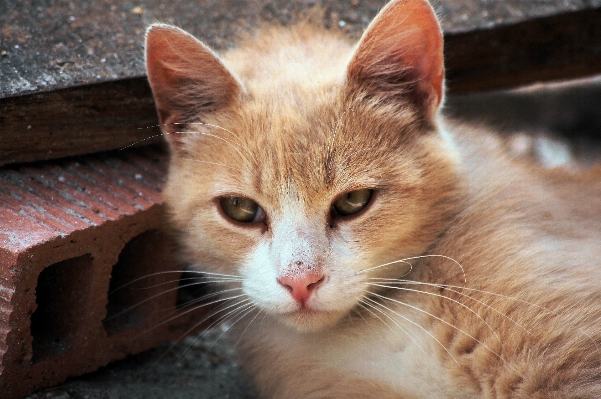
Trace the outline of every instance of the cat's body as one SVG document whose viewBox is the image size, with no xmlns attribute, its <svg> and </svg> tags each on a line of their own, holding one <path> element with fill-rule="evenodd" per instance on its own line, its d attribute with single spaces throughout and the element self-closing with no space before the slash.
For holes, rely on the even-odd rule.
<svg viewBox="0 0 601 399">
<path fill-rule="evenodd" d="M 601 201 L 589 197 L 600 190 L 598 177 L 591 176 L 588 182 L 576 183 L 563 175 L 560 191 L 572 198 L 559 200 L 549 192 L 554 178 L 549 181 L 526 165 L 514 163 L 503 156 L 501 142 L 489 137 L 483 147 L 466 144 L 473 157 L 464 170 L 471 191 L 452 225 L 425 254 L 444 254 L 462 263 L 463 271 L 446 258 L 435 257 L 413 262 L 415 272 L 407 277 L 418 282 L 434 283 L 436 288 L 410 283 L 403 286 L 411 290 L 422 290 L 429 293 L 401 292 L 385 294 L 393 300 L 407 303 L 386 302 L 394 321 L 376 312 L 389 326 L 363 310 L 367 323 L 355 314 L 335 329 L 313 334 L 297 333 L 275 321 L 251 324 L 242 341 L 242 353 L 253 367 L 264 364 L 264 385 L 272 389 L 266 397 L 314 397 L 419 398 L 544 398 L 597 397 L 601 396 L 599 331 L 601 295 L 599 288 L 599 234 Z M 374 388 L 361 380 L 349 385 L 348 380 L 354 378 L 393 387 L 407 395 L 374 393 Z M 399 330 L 395 322 L 400 324 L 412 337 Z M 286 391 L 291 386 L 299 389 L 290 395 Z M 397 312 L 412 321 L 406 321 L 391 312 Z M 429 315 L 408 307 L 417 306 Z M 443 295 L 466 306 L 454 302 L 437 295 Z M 480 134 L 471 140 L 483 140 Z M 428 329 L 423 331 L 414 322 Z"/>
<path fill-rule="evenodd" d="M 424 290 L 430 294 L 401 291 L 385 295 L 393 300 L 419 307 L 429 315 L 395 302 L 385 302 L 390 309 L 412 320 L 408 322 L 391 312 L 394 321 L 377 312 L 387 325 L 363 310 L 367 323 L 355 314 L 335 328 L 313 334 L 299 333 L 271 319 L 250 325 L 243 336 L 241 348 L 252 368 L 263 365 L 261 386 L 269 388 L 267 397 L 442 398 L 500 398 L 509 397 L 540 398 L 599 397 L 601 390 L 599 332 L 601 295 L 599 280 L 601 276 L 599 238 L 601 200 L 595 194 L 601 190 L 598 174 L 578 179 L 558 171 L 546 172 L 506 158 L 500 140 L 471 132 L 461 132 L 470 139 L 457 145 L 464 161 L 463 175 L 469 192 L 451 225 L 425 254 L 444 254 L 460 262 L 463 270 L 445 258 L 435 257 L 413 261 L 414 271 L 407 279 L 435 284 L 436 288 L 410 283 L 403 286 L 411 290 Z M 381 393 L 360 379 L 393 387 L 409 396 Z M 395 322 L 400 324 L 412 337 L 399 330 Z M 242 322 L 238 327 L 241 333 L 248 327 Z M 424 333 L 413 321 L 430 330 Z M 443 295 L 461 303 L 466 307 L 437 295 Z M 299 390 L 288 393 L 291 386 Z M 457 293 L 469 294 L 469 299 Z"/>
<path fill-rule="evenodd" d="M 173 157 L 165 195 L 187 259 L 225 286 L 223 311 L 237 333 L 235 340 L 242 362 L 265 398 L 601 398 L 601 172 L 592 170 L 578 175 L 565 171 L 549 171 L 506 157 L 500 141 L 491 134 L 445 125 L 436 114 L 442 99 L 442 38 L 429 5 L 421 0 L 404 0 L 392 2 L 371 25 L 357 49 L 340 36 L 305 25 L 291 29 L 268 29 L 224 55 L 224 64 L 199 42 L 175 28 L 159 25 L 149 29 L 147 48 L 149 77 Z"/>
</svg>

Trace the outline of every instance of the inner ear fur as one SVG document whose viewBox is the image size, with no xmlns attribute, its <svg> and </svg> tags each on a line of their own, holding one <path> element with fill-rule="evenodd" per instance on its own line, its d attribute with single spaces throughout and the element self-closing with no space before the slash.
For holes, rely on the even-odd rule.
<svg viewBox="0 0 601 399">
<path fill-rule="evenodd" d="M 227 68 L 213 51 L 194 37 L 181 29 L 166 24 L 154 24 L 149 27 L 146 34 L 146 66 L 149 82 L 152 89 L 160 122 L 167 141 L 173 146 L 178 146 L 182 136 L 175 134 L 182 129 L 182 124 L 198 121 L 203 115 L 220 110 L 233 104 L 242 92 L 241 84 Z"/>
<path fill-rule="evenodd" d="M 359 86 L 361 90 L 371 95 L 378 96 L 386 101 L 408 101 L 414 105 L 418 113 L 428 122 L 432 121 L 442 101 L 444 80 L 443 41 L 441 29 L 433 9 L 426 0 L 393 0 L 382 9 L 365 31 L 348 66 L 347 73 L 348 83 L 354 87 Z"/>
</svg>

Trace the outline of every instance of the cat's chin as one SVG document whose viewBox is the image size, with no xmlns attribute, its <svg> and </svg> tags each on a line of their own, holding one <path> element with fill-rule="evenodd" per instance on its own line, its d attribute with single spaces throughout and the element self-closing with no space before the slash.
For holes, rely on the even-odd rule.
<svg viewBox="0 0 601 399">
<path fill-rule="evenodd" d="M 300 332 L 306 332 L 306 333 L 322 331 L 338 323 L 345 313 L 346 312 L 321 311 L 304 309 L 296 311 L 277 315 L 277 319 L 284 324 Z"/>
</svg>

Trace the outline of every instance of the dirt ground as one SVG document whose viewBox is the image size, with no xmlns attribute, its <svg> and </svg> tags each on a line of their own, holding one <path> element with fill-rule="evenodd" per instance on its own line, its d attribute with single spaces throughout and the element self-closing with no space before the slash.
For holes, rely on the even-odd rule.
<svg viewBox="0 0 601 399">
<path fill-rule="evenodd" d="M 169 342 L 160 347 L 109 365 L 96 372 L 72 379 L 57 387 L 39 391 L 26 397 L 25 399 L 40 399 L 45 398 L 66 399 L 250 399 L 257 397 L 248 378 L 243 374 L 235 358 L 233 349 L 228 342 L 227 333 L 220 329 L 216 329 L 194 336 L 190 336 L 177 343 Z"/>
</svg>

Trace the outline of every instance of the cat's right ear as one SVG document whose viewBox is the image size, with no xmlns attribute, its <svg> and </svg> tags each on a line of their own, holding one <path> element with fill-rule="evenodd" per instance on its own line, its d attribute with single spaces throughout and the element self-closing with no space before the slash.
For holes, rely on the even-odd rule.
<svg viewBox="0 0 601 399">
<path fill-rule="evenodd" d="M 368 27 L 362 37 L 347 69 L 347 80 L 354 86 L 385 101 L 409 100 L 426 123 L 432 121 L 442 101 L 444 88 L 443 36 L 434 11 L 427 0 L 391 0 L 379 13 Z"/>
<path fill-rule="evenodd" d="M 214 52 L 193 36 L 178 28 L 163 24 L 154 24 L 149 27 L 146 33 L 146 66 L 148 77 L 154 96 L 156 106 L 163 133 L 173 149 L 181 147 L 184 135 L 177 135 L 182 130 L 183 124 L 202 120 L 203 115 L 221 110 L 235 103 L 242 92 L 242 86 Z"/>
</svg>

